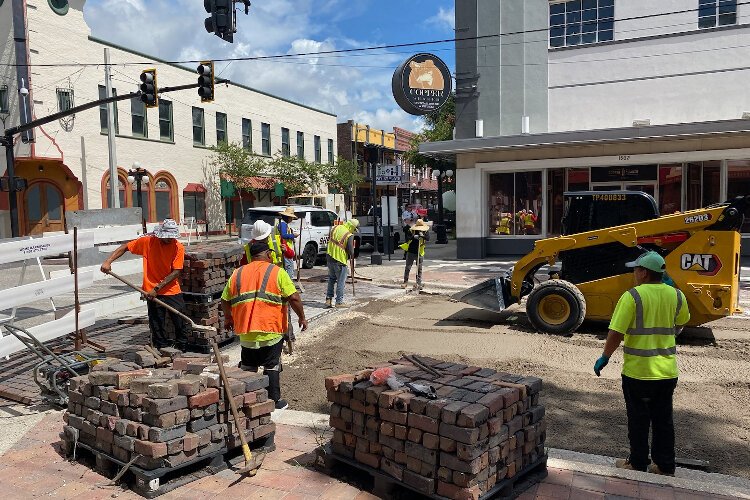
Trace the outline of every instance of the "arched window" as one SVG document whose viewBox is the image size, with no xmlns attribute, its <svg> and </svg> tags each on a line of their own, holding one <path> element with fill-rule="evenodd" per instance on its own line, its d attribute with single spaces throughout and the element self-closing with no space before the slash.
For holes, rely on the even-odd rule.
<svg viewBox="0 0 750 500">
<path fill-rule="evenodd" d="M 167 218 L 177 219 L 177 211 L 175 208 L 176 200 L 177 202 L 175 183 L 170 177 L 160 173 L 156 177 L 154 184 L 156 221 L 161 221 Z"/>
<path fill-rule="evenodd" d="M 120 207 L 127 207 L 127 196 L 125 187 L 127 186 L 127 178 L 122 172 L 118 172 L 119 198 L 119 203 Z M 105 182 L 102 183 L 103 195 L 103 202 L 104 200 L 103 208 L 112 208 L 112 203 L 110 189 L 109 174 L 105 172 Z"/>
</svg>

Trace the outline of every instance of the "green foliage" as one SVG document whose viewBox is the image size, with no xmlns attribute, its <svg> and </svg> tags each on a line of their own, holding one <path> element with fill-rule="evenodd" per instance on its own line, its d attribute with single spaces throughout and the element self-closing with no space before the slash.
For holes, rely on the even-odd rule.
<svg viewBox="0 0 750 500">
<path fill-rule="evenodd" d="M 365 178 L 359 172 L 359 168 L 356 163 L 339 156 L 337 156 L 334 164 L 325 165 L 324 174 L 324 179 L 326 184 L 348 197 L 352 196 L 353 187 L 361 182 Z"/>
<path fill-rule="evenodd" d="M 314 162 L 310 162 L 296 156 L 284 156 L 279 150 L 268 164 L 268 174 L 277 179 L 284 184 L 286 197 L 307 193 L 316 194 L 321 183 L 325 181 L 325 166 Z"/>
<path fill-rule="evenodd" d="M 446 101 L 445 105 L 438 110 L 425 116 L 425 128 L 421 133 L 415 134 L 412 140 L 410 150 L 405 152 L 404 157 L 405 161 L 418 167 L 425 167 L 432 163 L 428 157 L 422 155 L 418 152 L 420 143 L 427 142 L 447 141 L 453 139 L 453 131 L 455 124 L 455 100 L 453 95 Z"/>
<path fill-rule="evenodd" d="M 243 189 L 250 190 L 250 178 L 261 175 L 264 169 L 264 162 L 259 158 L 254 156 L 239 143 L 220 143 L 210 148 L 212 153 L 208 160 L 209 165 L 215 168 L 221 176 L 233 183 L 237 189 L 240 202 L 240 209 L 243 210 L 241 193 Z"/>
</svg>

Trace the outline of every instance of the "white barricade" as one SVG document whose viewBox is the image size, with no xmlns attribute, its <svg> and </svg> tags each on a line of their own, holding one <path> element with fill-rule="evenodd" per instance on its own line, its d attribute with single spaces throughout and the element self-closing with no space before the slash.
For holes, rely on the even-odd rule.
<svg viewBox="0 0 750 500">
<path fill-rule="evenodd" d="M 73 311 L 59 319 L 26 329 L 41 342 L 49 341 L 75 332 L 76 326 L 75 315 Z M 0 339 L 0 357 L 5 357 L 25 349 L 25 345 L 14 336 L 5 336 Z M 79 314 L 79 328 L 85 328 L 95 324 L 96 318 L 94 309 L 84 309 Z"/>
</svg>

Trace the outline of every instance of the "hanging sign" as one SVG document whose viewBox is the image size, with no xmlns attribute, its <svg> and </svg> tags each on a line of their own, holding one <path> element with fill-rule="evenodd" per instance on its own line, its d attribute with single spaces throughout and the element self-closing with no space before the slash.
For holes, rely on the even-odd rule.
<svg viewBox="0 0 750 500">
<path fill-rule="evenodd" d="M 412 115 L 424 115 L 439 109 L 448 99 L 452 91 L 452 77 L 448 67 L 440 58 L 431 54 L 423 53 L 412 56 L 401 64 L 394 73 L 392 80 L 392 89 L 395 100 L 403 110 Z"/>
</svg>

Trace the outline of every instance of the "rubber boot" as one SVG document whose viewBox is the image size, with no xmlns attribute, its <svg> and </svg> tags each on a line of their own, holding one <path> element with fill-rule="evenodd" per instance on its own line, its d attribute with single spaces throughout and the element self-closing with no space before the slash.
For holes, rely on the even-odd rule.
<svg viewBox="0 0 750 500">
<path fill-rule="evenodd" d="M 264 373 L 269 376 L 268 397 L 276 402 L 276 409 L 279 410 L 287 408 L 288 404 L 285 400 L 281 399 L 280 372 L 276 370 L 269 370 Z"/>
</svg>

